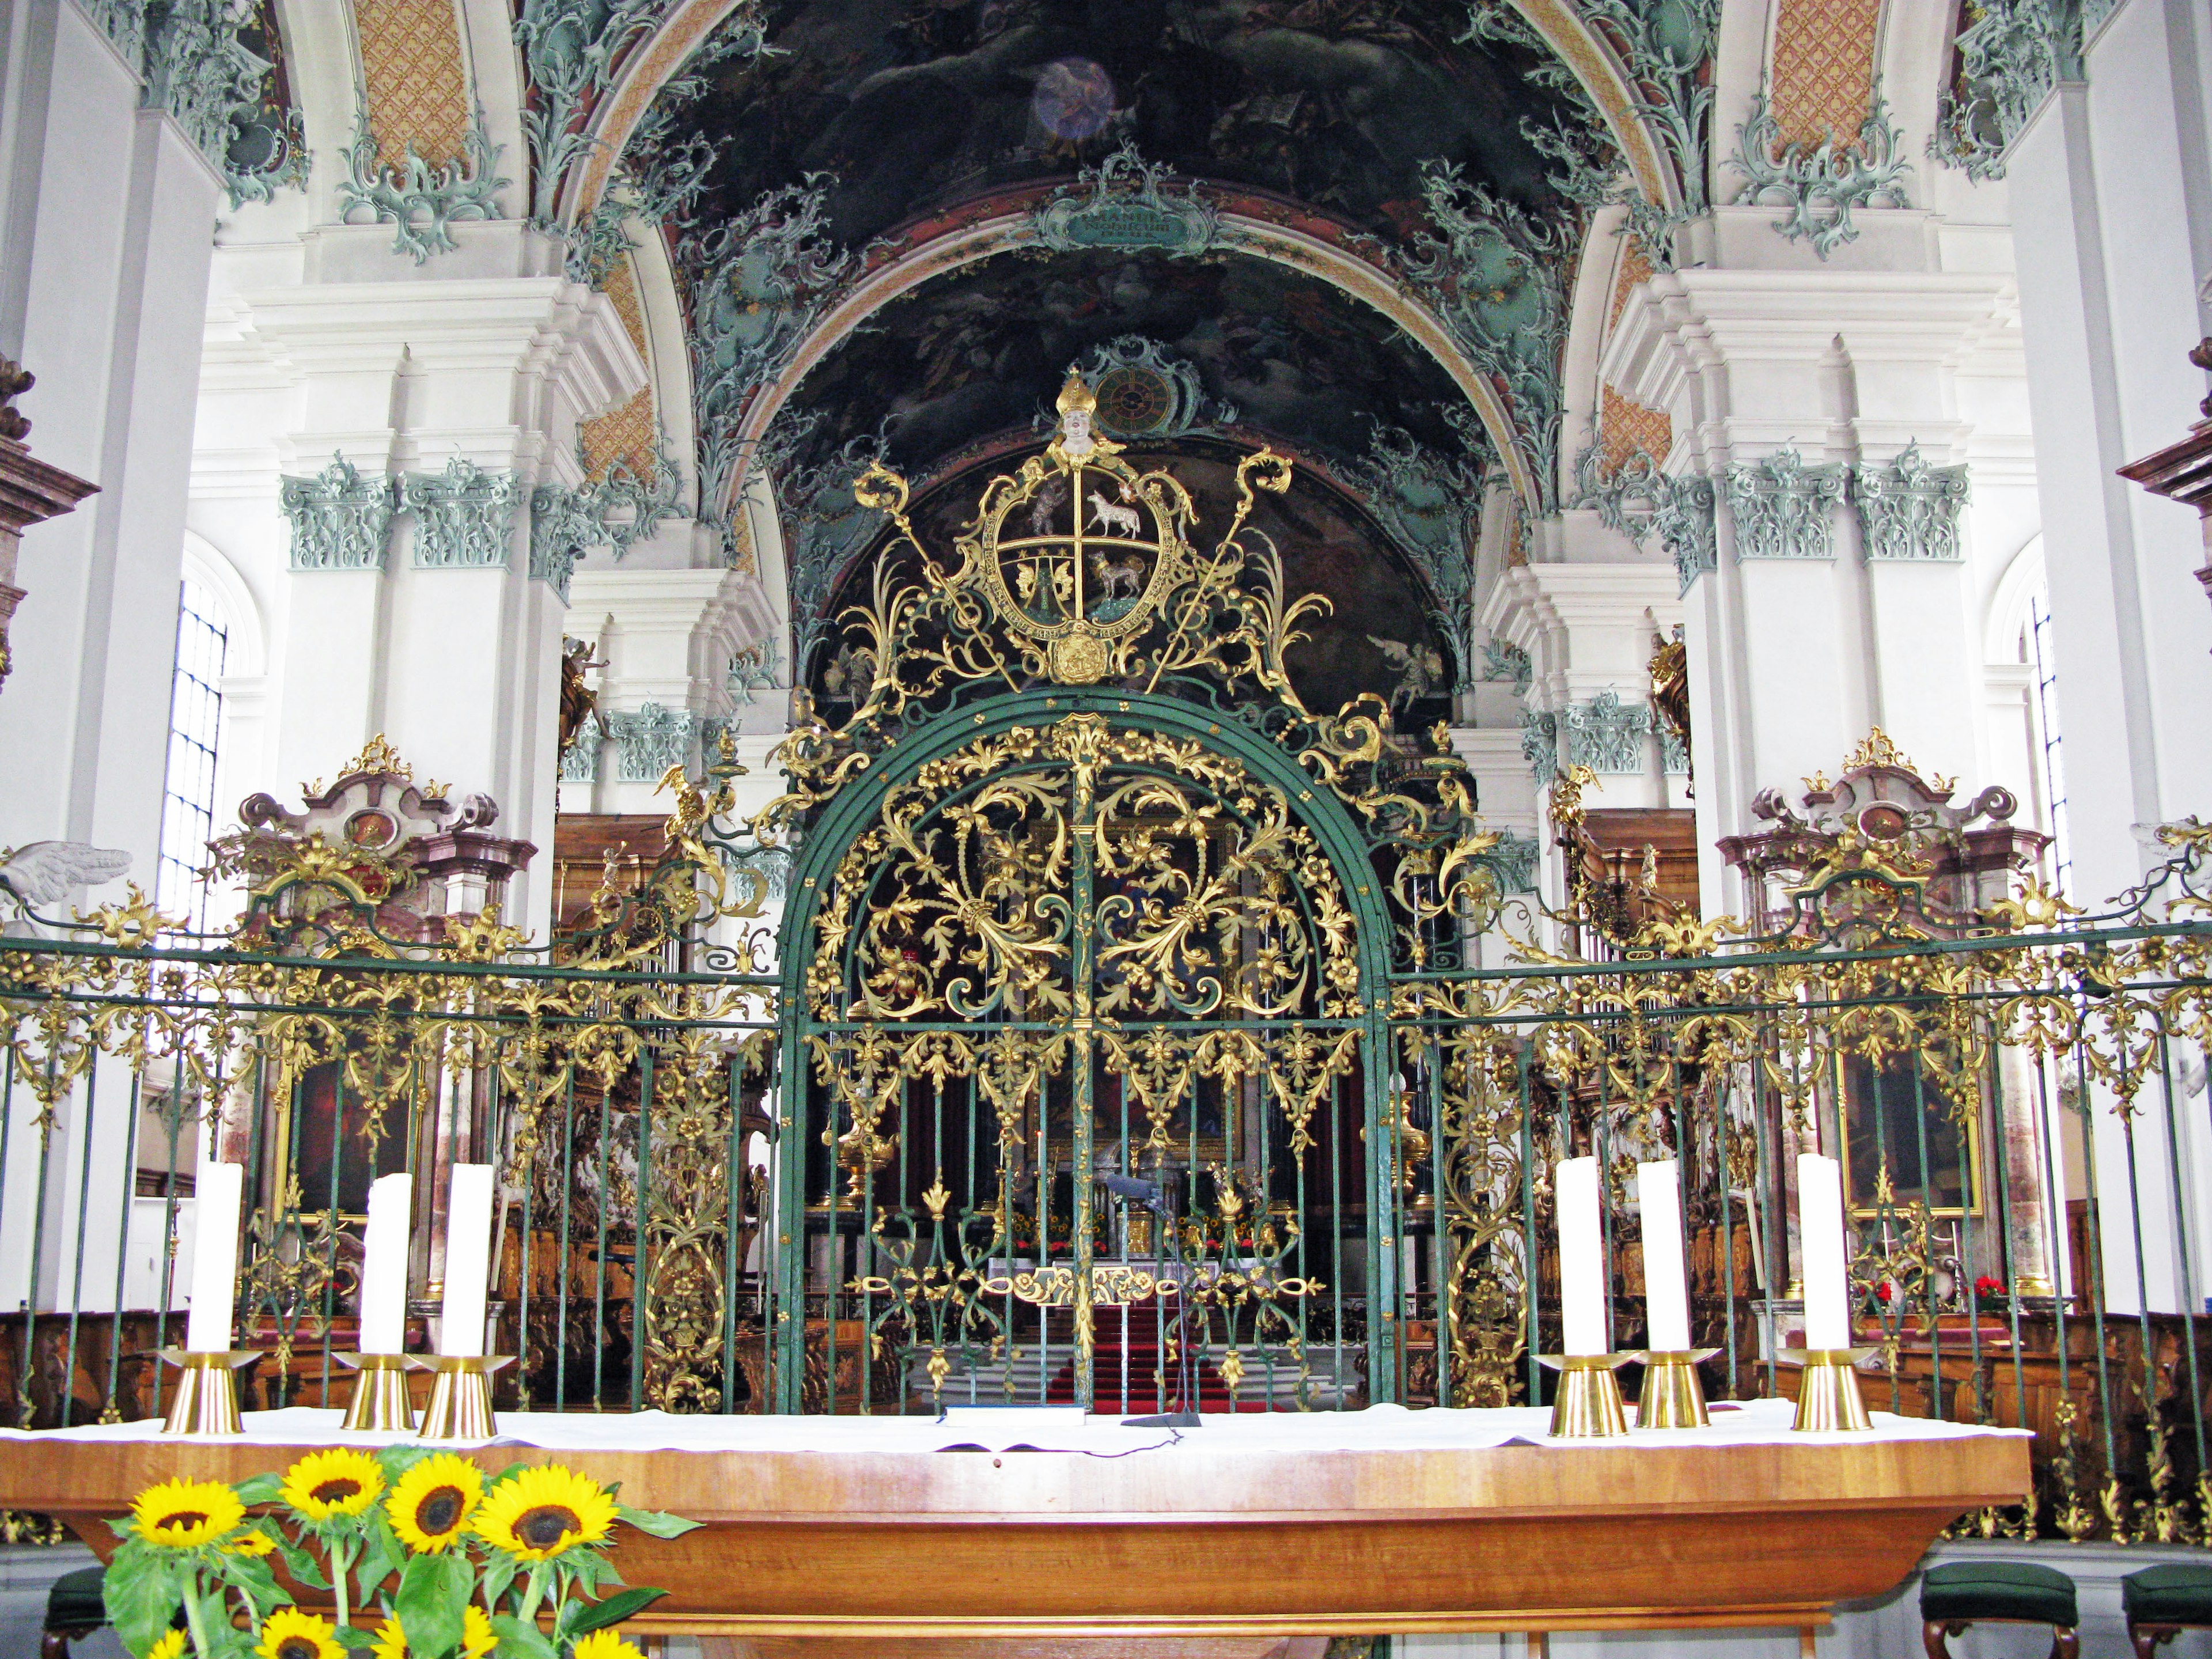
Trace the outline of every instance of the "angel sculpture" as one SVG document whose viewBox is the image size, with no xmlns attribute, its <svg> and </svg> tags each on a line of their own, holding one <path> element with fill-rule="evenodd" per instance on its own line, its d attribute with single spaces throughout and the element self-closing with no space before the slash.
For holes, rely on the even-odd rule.
<svg viewBox="0 0 2212 1659">
<path fill-rule="evenodd" d="M 1369 635 L 1368 639 L 1382 651 L 1387 661 L 1397 671 L 1399 678 L 1388 700 L 1393 714 L 1408 712 L 1413 704 L 1431 696 L 1442 678 L 1444 666 L 1440 653 L 1432 646 L 1413 646 Z"/>
<path fill-rule="evenodd" d="M 50 840 L 30 842 L 0 856 L 0 887 L 15 902 L 16 912 L 0 930 L 0 934 L 10 937 L 40 937 L 34 912 L 61 900 L 76 889 L 100 884 L 126 874 L 133 860 L 130 852 L 100 848 L 83 842 Z"/>
</svg>

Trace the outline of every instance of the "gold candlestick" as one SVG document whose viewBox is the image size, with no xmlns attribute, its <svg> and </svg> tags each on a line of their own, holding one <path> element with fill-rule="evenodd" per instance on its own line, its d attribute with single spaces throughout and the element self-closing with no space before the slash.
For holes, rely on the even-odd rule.
<svg viewBox="0 0 2212 1659">
<path fill-rule="evenodd" d="M 1776 1355 L 1778 1361 L 1802 1366 L 1793 1430 L 1816 1432 L 1871 1431 L 1873 1425 L 1861 1394 L 1856 1365 L 1875 1350 L 1863 1347 L 1826 1350 L 1784 1350 Z"/>
<path fill-rule="evenodd" d="M 157 1351 L 161 1361 L 180 1367 L 180 1374 L 171 1399 L 161 1432 L 166 1435 L 237 1436 L 243 1431 L 236 1391 L 235 1371 L 258 1357 L 258 1350 L 195 1352 L 173 1348 Z"/>
<path fill-rule="evenodd" d="M 512 1362 L 512 1357 L 440 1357 L 418 1437 L 424 1440 L 489 1440 L 497 1433 L 492 1399 L 491 1374 Z"/>
<path fill-rule="evenodd" d="M 1629 1356 L 1644 1363 L 1646 1368 L 1639 1395 L 1637 1426 L 1643 1429 L 1689 1429 L 1711 1425 L 1697 1365 L 1719 1352 L 1716 1346 L 1679 1351 L 1640 1351 Z"/>
<path fill-rule="evenodd" d="M 337 1353 L 331 1357 L 358 1371 L 353 1394 L 341 1427 L 349 1431 L 412 1433 L 414 1420 L 406 1381 L 406 1372 L 415 1363 L 404 1354 Z"/>
<path fill-rule="evenodd" d="M 1588 1356 L 1539 1356 L 1540 1363 L 1561 1371 L 1548 1434 L 1555 1437 L 1605 1437 L 1624 1435 L 1628 1431 L 1623 1400 L 1615 1370 L 1633 1356 L 1626 1352 Z"/>
</svg>

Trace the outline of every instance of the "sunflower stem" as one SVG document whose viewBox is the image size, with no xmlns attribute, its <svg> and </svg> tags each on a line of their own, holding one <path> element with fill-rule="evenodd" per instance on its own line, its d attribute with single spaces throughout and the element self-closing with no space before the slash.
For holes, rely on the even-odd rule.
<svg viewBox="0 0 2212 1659">
<path fill-rule="evenodd" d="M 185 1607 L 187 1623 L 195 1652 L 204 1659 L 212 1659 L 214 1650 L 205 1632 L 199 1602 L 202 1582 L 200 1569 L 194 1567 L 186 1589 Z"/>
<path fill-rule="evenodd" d="M 547 1564 L 542 1561 L 532 1565 L 526 1587 L 520 1617 L 526 1624 L 534 1620 L 538 1606 L 544 1595 Z"/>
<path fill-rule="evenodd" d="M 337 1628 L 345 1628 L 349 1623 L 349 1581 L 353 1556 L 341 1540 L 332 1539 L 328 1548 L 335 1598 Z"/>
</svg>

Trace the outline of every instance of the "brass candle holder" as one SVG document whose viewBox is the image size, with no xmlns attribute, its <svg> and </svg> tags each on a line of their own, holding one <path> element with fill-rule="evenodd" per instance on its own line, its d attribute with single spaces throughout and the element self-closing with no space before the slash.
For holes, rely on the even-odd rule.
<svg viewBox="0 0 2212 1659">
<path fill-rule="evenodd" d="M 435 1362 L 434 1375 L 418 1437 L 424 1440 L 480 1441 L 493 1438 L 497 1432 L 492 1399 L 491 1374 L 514 1361 L 511 1356 L 441 1357 Z"/>
<path fill-rule="evenodd" d="M 414 1419 L 407 1387 L 406 1372 L 416 1364 L 404 1354 L 338 1353 L 331 1357 L 358 1372 L 352 1396 L 341 1426 L 347 1431 L 412 1433 Z"/>
<path fill-rule="evenodd" d="M 1876 1350 L 1869 1347 L 1822 1350 L 1784 1350 L 1776 1355 L 1778 1362 L 1802 1366 L 1800 1386 L 1792 1427 L 1795 1431 L 1814 1432 L 1871 1431 L 1873 1425 L 1863 1399 L 1856 1365 Z"/>
<path fill-rule="evenodd" d="M 1626 1352 L 1585 1356 L 1539 1355 L 1540 1364 L 1561 1371 L 1548 1434 L 1556 1438 L 1607 1437 L 1624 1435 L 1628 1431 L 1624 1403 L 1615 1370 L 1635 1356 Z"/>
<path fill-rule="evenodd" d="M 181 1368 L 161 1431 L 166 1435 L 238 1436 L 242 1431 L 234 1372 L 259 1357 L 256 1350 L 193 1352 L 172 1347 L 157 1351 L 161 1361 Z"/>
<path fill-rule="evenodd" d="M 1719 1352 L 1716 1346 L 1678 1351 L 1640 1351 L 1629 1355 L 1646 1366 L 1638 1400 L 1637 1426 L 1642 1429 L 1691 1429 L 1711 1425 L 1697 1366 Z"/>
</svg>

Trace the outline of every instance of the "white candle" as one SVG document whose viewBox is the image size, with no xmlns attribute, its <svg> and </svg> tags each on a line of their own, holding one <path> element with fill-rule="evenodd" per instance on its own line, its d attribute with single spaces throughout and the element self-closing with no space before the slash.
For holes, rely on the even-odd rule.
<svg viewBox="0 0 2212 1659">
<path fill-rule="evenodd" d="M 448 1357 L 479 1357 L 483 1354 L 495 1170 L 490 1164 L 454 1164 L 451 1174 L 440 1352 Z"/>
<path fill-rule="evenodd" d="M 1801 1154 L 1797 1161 L 1801 1269 L 1805 1314 L 1805 1346 L 1809 1351 L 1842 1350 L 1850 1346 L 1845 1240 L 1840 1166 L 1837 1160 L 1816 1154 Z"/>
<path fill-rule="evenodd" d="M 1569 1356 L 1599 1355 L 1609 1352 L 1607 1328 L 1607 1295 L 1600 1217 L 1599 1170 L 1595 1157 L 1561 1162 L 1555 1170 L 1555 1195 L 1559 1245 L 1564 1352 Z"/>
<path fill-rule="evenodd" d="M 396 1354 L 404 1352 L 412 1176 L 403 1173 L 381 1177 L 373 1183 L 369 1193 L 360 1293 L 360 1352 L 371 1354 Z"/>
<path fill-rule="evenodd" d="M 242 1164 L 204 1161 L 198 1166 L 195 1181 L 193 1255 L 185 1348 L 190 1352 L 218 1352 L 230 1351 L 236 1285 L 237 1247 L 242 1201 Z"/>
<path fill-rule="evenodd" d="M 1638 1163 L 1638 1176 L 1647 1312 L 1647 1346 L 1653 1351 L 1675 1352 L 1689 1350 L 1691 1344 L 1677 1164 L 1674 1160 Z"/>
</svg>

